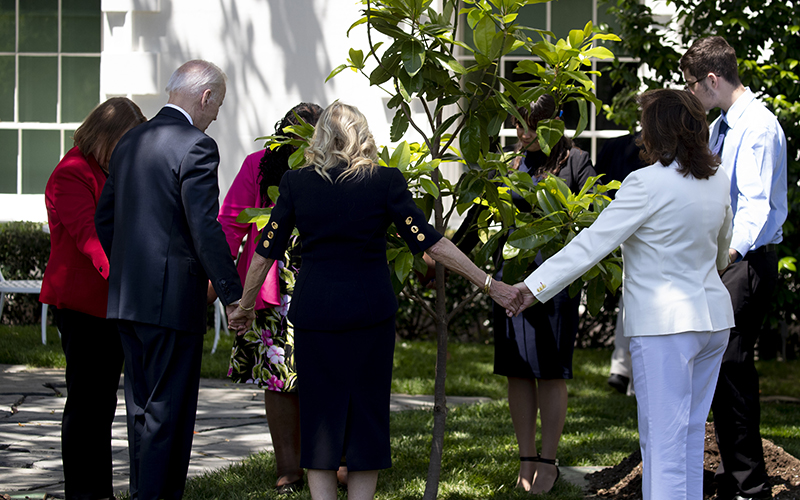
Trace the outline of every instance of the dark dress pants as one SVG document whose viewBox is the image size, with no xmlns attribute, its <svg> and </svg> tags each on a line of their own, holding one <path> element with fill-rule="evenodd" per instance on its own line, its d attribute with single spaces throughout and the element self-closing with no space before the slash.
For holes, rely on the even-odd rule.
<svg viewBox="0 0 800 500">
<path fill-rule="evenodd" d="M 118 324 L 125 357 L 125 390 L 130 460 L 130 494 L 132 500 L 179 500 L 183 495 L 189 463 L 196 415 L 203 336 L 199 334 L 172 330 L 153 325 L 121 320 Z"/>
<path fill-rule="evenodd" d="M 117 403 L 117 394 L 123 357 L 119 335 L 114 321 L 67 309 L 52 308 L 57 326 L 61 334 L 61 342 L 67 361 L 66 374 L 67 398 L 63 414 L 61 435 L 63 468 L 65 480 L 65 495 L 67 500 L 93 500 L 113 497 L 111 430 Z"/>
<path fill-rule="evenodd" d="M 725 499 L 738 494 L 746 497 L 771 498 L 769 482 L 765 467 L 760 432 L 760 411 L 758 374 L 754 365 L 754 348 L 777 281 L 777 257 L 775 252 L 749 252 L 743 260 L 729 267 L 721 277 L 731 296 L 735 318 L 735 327 L 731 329 L 729 343 L 723 359 L 712 407 L 717 440 L 721 459 L 715 478 L 719 485 L 720 498 Z"/>
</svg>

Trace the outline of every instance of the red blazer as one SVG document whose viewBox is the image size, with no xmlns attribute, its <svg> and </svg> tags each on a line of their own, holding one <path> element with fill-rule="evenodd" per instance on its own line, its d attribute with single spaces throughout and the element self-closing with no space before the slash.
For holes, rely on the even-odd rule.
<svg viewBox="0 0 800 500">
<path fill-rule="evenodd" d="M 69 309 L 104 318 L 107 313 L 109 262 L 96 234 L 94 218 L 98 200 L 106 180 L 106 175 L 92 156 L 84 157 L 77 147 L 73 147 L 58 164 L 48 180 L 45 192 L 45 199 L 50 230 L 51 250 L 49 261 L 44 274 L 40 301 L 61 308 Z"/>
</svg>

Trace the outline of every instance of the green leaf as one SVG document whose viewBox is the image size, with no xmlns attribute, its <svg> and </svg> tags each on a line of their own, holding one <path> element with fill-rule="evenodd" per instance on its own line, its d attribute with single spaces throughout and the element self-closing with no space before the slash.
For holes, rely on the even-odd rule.
<svg viewBox="0 0 800 500">
<path fill-rule="evenodd" d="M 364 65 L 364 58 L 363 51 L 351 48 L 349 51 L 350 61 L 353 66 L 359 69 L 362 69 Z"/>
<path fill-rule="evenodd" d="M 503 282 L 510 284 L 518 283 L 526 278 L 528 273 L 528 269 L 530 265 L 529 258 L 516 258 L 505 261 L 503 268 Z"/>
<path fill-rule="evenodd" d="M 407 130 L 409 125 L 409 121 L 404 110 L 400 107 L 396 112 L 390 128 L 390 142 L 398 142 L 403 136 Z"/>
<path fill-rule="evenodd" d="M 605 298 L 605 284 L 602 278 L 598 277 L 587 283 L 587 309 L 591 315 L 597 315 L 600 311 L 603 305 Z"/>
<path fill-rule="evenodd" d="M 480 145 L 481 141 L 480 134 L 480 125 L 479 120 L 473 117 L 469 117 L 467 124 L 463 127 L 459 137 L 461 149 L 465 160 L 469 163 L 477 163 L 480 150 Z"/>
<path fill-rule="evenodd" d="M 457 119 L 461 117 L 459 114 L 453 114 L 445 120 L 442 123 L 434 132 L 430 138 L 434 138 L 441 137 Z"/>
<path fill-rule="evenodd" d="M 790 257 L 785 257 L 779 260 L 778 266 L 779 272 L 786 271 L 792 272 L 796 272 L 796 258 L 789 256 Z"/>
<path fill-rule="evenodd" d="M 402 143 L 398 144 L 391 156 L 389 163 L 389 167 L 398 168 L 402 171 L 407 169 L 411 159 L 411 154 L 409 145 L 405 140 Z"/>
<path fill-rule="evenodd" d="M 278 186 L 268 186 L 268 196 L 272 203 L 276 203 L 278 199 L 279 195 L 279 191 Z"/>
<path fill-rule="evenodd" d="M 426 192 L 435 198 L 439 198 L 439 190 L 433 181 L 425 177 L 421 177 L 419 180 L 421 185 Z"/>
<path fill-rule="evenodd" d="M 331 72 L 326 79 L 325 82 L 329 81 L 330 79 L 334 77 L 342 71 L 347 68 L 351 66 L 347 64 L 342 64 L 335 68 Z"/>
<path fill-rule="evenodd" d="M 304 155 L 306 147 L 304 146 L 299 148 L 291 154 L 288 160 L 289 166 L 293 169 L 297 168 L 301 166 L 305 163 L 305 157 Z"/>
<path fill-rule="evenodd" d="M 365 16 L 353 23 L 347 31 L 346 34 L 349 38 L 350 31 L 354 28 L 362 24 L 364 24 L 368 22 L 368 18 Z"/>
<path fill-rule="evenodd" d="M 579 48 L 582 44 L 585 38 L 584 30 L 571 30 L 569 33 L 569 45 L 574 48 Z"/>
<path fill-rule="evenodd" d="M 505 231 L 499 231 L 492 235 L 489 239 L 476 253 L 474 262 L 478 267 L 482 266 L 490 259 L 497 249 L 499 244 L 500 239 L 505 233 Z"/>
<path fill-rule="evenodd" d="M 543 152 L 549 156 L 551 150 L 561 138 L 564 134 L 565 128 L 564 122 L 560 120 L 550 119 L 546 120 L 540 120 L 537 126 L 538 141 Z"/>
<path fill-rule="evenodd" d="M 580 119 L 573 137 L 578 137 L 585 129 L 588 123 L 588 113 L 586 101 L 582 99 L 577 100 L 580 115 Z"/>
<path fill-rule="evenodd" d="M 558 236 L 559 232 L 557 228 L 553 227 L 546 227 L 553 224 L 548 220 L 546 224 L 539 224 L 535 223 L 516 230 L 509 236 L 508 243 L 517 248 L 529 250 L 534 250 L 538 249 Z"/>
<path fill-rule="evenodd" d="M 411 40 L 403 43 L 401 50 L 403 64 L 405 69 L 409 76 L 414 76 L 419 72 L 423 65 L 425 60 L 425 50 L 422 44 L 415 40 Z"/>
<path fill-rule="evenodd" d="M 485 16 L 477 24 L 473 32 L 473 39 L 476 49 L 484 55 L 488 56 L 491 50 L 492 43 L 495 35 L 495 24 L 489 16 Z"/>
<path fill-rule="evenodd" d="M 604 47 L 595 47 L 587 50 L 581 51 L 581 55 L 586 58 L 593 57 L 599 59 L 612 59 L 616 56 L 608 49 Z"/>
<path fill-rule="evenodd" d="M 408 250 L 404 249 L 402 250 L 394 261 L 395 274 L 402 283 L 407 277 L 413 267 L 414 261 L 414 257 Z"/>
</svg>

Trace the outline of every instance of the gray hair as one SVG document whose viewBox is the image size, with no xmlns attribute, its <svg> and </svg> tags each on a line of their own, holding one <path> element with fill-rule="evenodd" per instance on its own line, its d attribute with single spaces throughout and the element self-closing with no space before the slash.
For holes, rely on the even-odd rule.
<svg viewBox="0 0 800 500">
<path fill-rule="evenodd" d="M 191 60 L 180 66 L 171 76 L 167 85 L 166 90 L 170 95 L 177 93 L 189 95 L 195 97 L 200 95 L 207 89 L 211 89 L 211 100 L 217 102 L 221 97 L 226 85 L 227 77 L 223 71 L 217 66 L 210 62 L 202 60 Z"/>
</svg>

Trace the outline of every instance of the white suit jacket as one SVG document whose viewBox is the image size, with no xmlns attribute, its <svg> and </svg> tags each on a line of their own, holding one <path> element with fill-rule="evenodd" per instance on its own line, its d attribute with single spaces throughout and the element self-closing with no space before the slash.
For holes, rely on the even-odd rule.
<svg viewBox="0 0 800 500">
<path fill-rule="evenodd" d="M 622 244 L 623 268 L 622 295 L 624 299 L 623 323 L 625 336 L 661 335 L 692 331 L 719 331 L 735 326 L 731 299 L 716 270 L 727 266 L 729 244 L 731 237 L 730 181 L 722 169 L 708 179 L 702 180 L 681 175 L 677 170 L 678 164 L 674 162 L 666 167 L 658 163 L 631 173 L 624 181 L 615 198 L 590 227 L 582 231 L 565 247 L 549 259 L 526 279 L 525 283 L 540 301 L 547 301 L 602 259 L 618 246 Z"/>
</svg>

